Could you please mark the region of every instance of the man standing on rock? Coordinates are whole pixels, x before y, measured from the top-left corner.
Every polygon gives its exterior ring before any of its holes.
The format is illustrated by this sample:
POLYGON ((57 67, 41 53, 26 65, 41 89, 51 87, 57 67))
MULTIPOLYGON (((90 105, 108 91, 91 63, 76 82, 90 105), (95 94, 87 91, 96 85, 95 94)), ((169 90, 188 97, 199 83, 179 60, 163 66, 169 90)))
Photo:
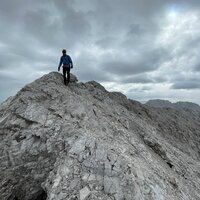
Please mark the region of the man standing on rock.
POLYGON ((70 69, 73 68, 73 64, 72 60, 70 56, 66 54, 66 50, 64 48, 62 51, 63 55, 61 56, 60 61, 58 68, 58 71, 60 71, 60 67, 62 66, 63 67, 63 71, 64 83, 66 86, 70 81, 70 69), (66 72, 67 74, 67 81, 66 78, 66 72))

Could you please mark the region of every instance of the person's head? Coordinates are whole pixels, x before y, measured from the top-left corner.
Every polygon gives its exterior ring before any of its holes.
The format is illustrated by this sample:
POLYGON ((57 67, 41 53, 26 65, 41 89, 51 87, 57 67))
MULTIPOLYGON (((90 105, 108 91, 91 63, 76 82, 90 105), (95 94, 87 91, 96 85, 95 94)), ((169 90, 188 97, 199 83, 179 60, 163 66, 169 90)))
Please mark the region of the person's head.
POLYGON ((66 49, 63 49, 62 52, 64 54, 66 54, 66 49))

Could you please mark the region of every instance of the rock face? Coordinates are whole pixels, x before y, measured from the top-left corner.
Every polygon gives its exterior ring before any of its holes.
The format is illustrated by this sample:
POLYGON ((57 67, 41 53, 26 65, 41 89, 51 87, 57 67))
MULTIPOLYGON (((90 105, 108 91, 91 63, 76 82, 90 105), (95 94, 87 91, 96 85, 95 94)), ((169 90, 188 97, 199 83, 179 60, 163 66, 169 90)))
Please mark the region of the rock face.
POLYGON ((159 108, 153 108, 128 99, 120 93, 106 91, 103 86, 93 81, 85 83, 78 83, 73 75, 72 82, 67 87, 63 83, 62 75, 56 72, 46 75, 21 89, 16 96, 10 98, 0 106, 0 199, 5 200, 94 200, 180 200, 196 200, 200 198, 200 115, 194 115, 190 112, 181 112, 175 109, 159 108))

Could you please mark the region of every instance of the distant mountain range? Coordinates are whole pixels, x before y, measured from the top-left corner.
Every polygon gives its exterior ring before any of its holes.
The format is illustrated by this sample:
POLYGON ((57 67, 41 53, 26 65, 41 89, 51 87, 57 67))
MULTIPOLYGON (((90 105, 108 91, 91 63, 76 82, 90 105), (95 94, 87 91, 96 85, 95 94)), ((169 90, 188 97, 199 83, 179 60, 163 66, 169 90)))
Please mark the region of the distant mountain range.
POLYGON ((181 110, 187 110, 200 111, 200 106, 197 104, 190 102, 181 102, 171 103, 171 102, 167 100, 156 99, 154 100, 150 100, 147 102, 145 104, 152 107, 163 108, 171 108, 181 110))

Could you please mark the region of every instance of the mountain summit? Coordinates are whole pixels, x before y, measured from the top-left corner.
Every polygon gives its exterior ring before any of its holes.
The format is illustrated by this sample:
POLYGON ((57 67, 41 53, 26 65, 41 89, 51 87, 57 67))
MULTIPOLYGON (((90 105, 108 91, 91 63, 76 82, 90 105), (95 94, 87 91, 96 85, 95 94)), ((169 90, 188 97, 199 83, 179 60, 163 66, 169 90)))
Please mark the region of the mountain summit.
POLYGON ((93 81, 82 83, 77 82, 76 77, 72 75, 72 81, 68 86, 64 86, 62 75, 56 72, 51 72, 21 89, 15 96, 10 98, 0 106, 0 112, 0 199, 5 200, 113 200, 196 200, 200 198, 200 113, 194 115, 189 111, 182 112, 172 108, 154 108, 126 98, 123 94, 116 92, 109 92, 97 82, 93 81))

